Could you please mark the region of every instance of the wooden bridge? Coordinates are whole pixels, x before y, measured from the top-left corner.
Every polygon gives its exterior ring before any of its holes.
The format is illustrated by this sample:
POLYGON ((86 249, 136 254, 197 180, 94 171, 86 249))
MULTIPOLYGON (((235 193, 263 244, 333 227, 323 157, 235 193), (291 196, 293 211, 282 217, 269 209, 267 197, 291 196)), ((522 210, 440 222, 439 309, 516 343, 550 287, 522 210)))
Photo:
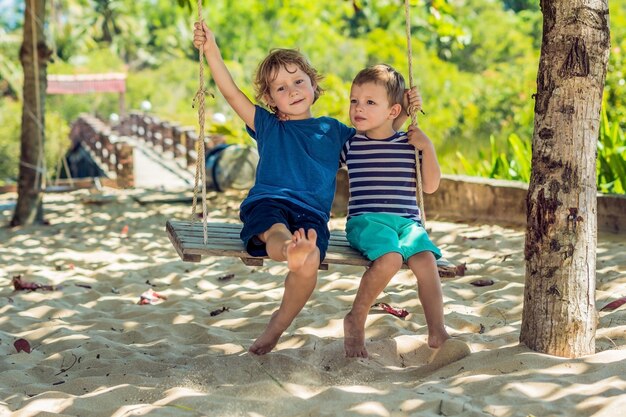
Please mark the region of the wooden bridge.
MULTIPOLYGON (((197 155, 195 150, 198 135, 194 127, 184 127, 145 113, 132 112, 112 126, 97 117, 89 115, 81 115, 72 125, 70 136, 73 146, 73 154, 86 153, 97 166, 97 171, 104 174, 103 183, 119 188, 142 188, 176 190, 184 189, 189 190, 193 188, 197 155)), ((204 139, 205 152, 224 141, 223 136, 207 135, 204 139)), ((67 161, 71 176, 75 177, 79 171, 80 158, 74 158, 70 155, 67 161)))

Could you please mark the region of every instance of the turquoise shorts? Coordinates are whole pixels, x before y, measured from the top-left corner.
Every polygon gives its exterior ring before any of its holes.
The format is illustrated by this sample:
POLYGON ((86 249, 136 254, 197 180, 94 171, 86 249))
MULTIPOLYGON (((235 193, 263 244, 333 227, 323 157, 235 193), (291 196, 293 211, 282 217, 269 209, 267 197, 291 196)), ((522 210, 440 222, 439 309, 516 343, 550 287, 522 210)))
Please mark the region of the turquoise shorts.
POLYGON ((441 258, 441 252, 430 240, 426 231, 418 222, 396 215, 381 213, 367 213, 352 217, 347 221, 346 228, 347 239, 351 246, 358 250, 366 257, 372 261, 387 253, 396 252, 400 253, 404 261, 418 253, 426 251, 432 252, 436 259, 441 258))

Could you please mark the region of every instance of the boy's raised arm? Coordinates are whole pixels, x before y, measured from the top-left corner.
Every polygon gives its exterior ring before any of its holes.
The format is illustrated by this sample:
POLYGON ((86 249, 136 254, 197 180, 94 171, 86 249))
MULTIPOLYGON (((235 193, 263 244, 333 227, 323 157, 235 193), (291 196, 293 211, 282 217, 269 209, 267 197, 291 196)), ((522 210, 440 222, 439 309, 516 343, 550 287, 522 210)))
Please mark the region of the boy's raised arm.
POLYGON ((217 44, 213 33, 204 22, 196 22, 194 25, 194 39, 193 43, 196 48, 203 48, 204 54, 207 60, 213 78, 220 92, 234 110, 249 128, 254 129, 255 106, 250 100, 238 87, 235 83, 223 60, 221 53, 217 44))

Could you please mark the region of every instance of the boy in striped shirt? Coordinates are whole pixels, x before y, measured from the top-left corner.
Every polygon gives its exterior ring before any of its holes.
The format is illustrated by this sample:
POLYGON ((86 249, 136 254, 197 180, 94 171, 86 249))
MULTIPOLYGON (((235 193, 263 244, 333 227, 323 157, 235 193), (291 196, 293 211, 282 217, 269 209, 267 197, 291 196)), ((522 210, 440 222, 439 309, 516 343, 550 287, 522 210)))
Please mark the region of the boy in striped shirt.
MULTIPOLYGON (((344 346, 347 357, 368 357, 365 345, 365 323, 370 307, 405 261, 417 278, 419 293, 428 328, 428 343, 431 348, 439 348, 449 337, 444 324, 442 291, 436 261, 442 253, 430 240, 421 223, 421 215, 416 198, 416 174, 415 151, 420 153, 423 188, 424 193, 432 193, 438 189, 441 173, 433 143, 417 126, 411 125, 406 133, 397 131, 392 127, 398 117, 402 117, 405 83, 402 75, 387 65, 378 65, 359 71, 352 84, 350 102, 350 119, 358 133, 344 145, 340 161, 348 167, 350 194, 346 229, 348 242, 373 262, 370 268, 364 273, 351 310, 344 319, 344 346)), ((411 89, 410 105, 421 108, 421 97, 411 89)))

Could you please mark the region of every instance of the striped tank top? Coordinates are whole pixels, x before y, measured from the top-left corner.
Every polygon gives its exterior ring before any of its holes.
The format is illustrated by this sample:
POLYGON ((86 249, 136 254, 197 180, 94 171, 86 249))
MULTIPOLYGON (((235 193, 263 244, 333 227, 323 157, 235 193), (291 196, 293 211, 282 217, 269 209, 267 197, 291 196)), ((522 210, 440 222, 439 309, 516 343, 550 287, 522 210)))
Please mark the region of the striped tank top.
POLYGON ((348 168, 350 195, 348 206, 348 218, 365 213, 383 213, 399 215, 419 222, 421 218, 416 198, 416 173, 415 148, 409 143, 405 132, 398 132, 391 137, 383 140, 372 140, 361 134, 357 134, 344 145, 341 155, 341 163, 348 168))

